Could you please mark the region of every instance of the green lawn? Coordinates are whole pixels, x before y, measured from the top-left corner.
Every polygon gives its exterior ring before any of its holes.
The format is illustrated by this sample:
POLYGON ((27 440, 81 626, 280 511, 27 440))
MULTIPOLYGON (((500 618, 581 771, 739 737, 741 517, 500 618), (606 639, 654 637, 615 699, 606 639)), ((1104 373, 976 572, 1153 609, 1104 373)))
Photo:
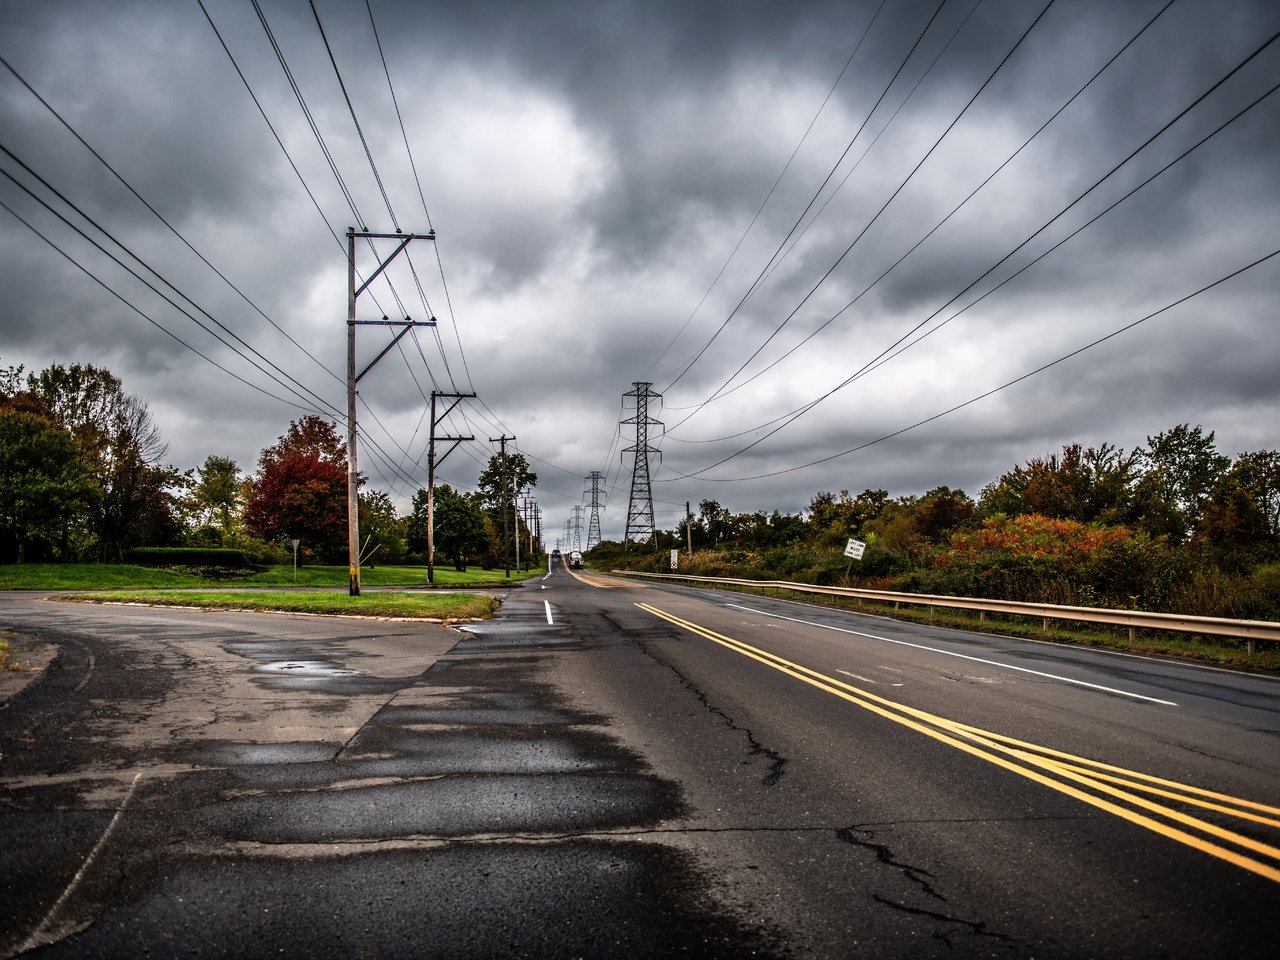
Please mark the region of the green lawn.
MULTIPOLYGON (((274 566, 261 573, 249 573, 210 580, 190 571, 119 564, 33 564, 0 564, 0 590, 28 589, 35 590, 103 590, 218 587, 267 587, 290 586, 347 588, 349 570, 344 566, 306 566, 298 568, 296 582, 292 565, 274 566)), ((519 580, 541 575, 544 571, 539 567, 527 573, 513 570, 509 581, 502 570, 483 570, 474 566, 464 573, 437 565, 434 586, 441 588, 474 587, 499 587, 519 580)), ((427 586, 426 566, 374 566, 361 569, 361 583, 365 586, 427 586)))
POLYGON ((105 593, 57 595, 53 599, 81 602, 122 603, 259 611, 276 611, 330 615, 432 619, 446 621, 482 619, 490 616, 500 603, 496 598, 485 595, 457 593, 372 591, 353 597, 342 591, 324 592, 253 591, 237 590, 131 591, 105 593))

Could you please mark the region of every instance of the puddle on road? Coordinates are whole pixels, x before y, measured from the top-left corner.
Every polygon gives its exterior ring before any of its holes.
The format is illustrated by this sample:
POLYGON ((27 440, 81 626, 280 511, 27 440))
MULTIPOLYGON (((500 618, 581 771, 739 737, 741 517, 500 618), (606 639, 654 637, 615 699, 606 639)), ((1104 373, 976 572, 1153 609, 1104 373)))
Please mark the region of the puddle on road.
POLYGON ((252 669, 256 672, 279 673, 297 677, 313 677, 324 678, 361 675, 361 671, 339 666, 329 661, 315 660, 280 660, 257 665, 252 669))
POLYGON ((567 628, 558 624, 548 624, 543 621, 510 619, 512 620, 492 620, 462 625, 458 629, 466 633, 481 635, 517 635, 559 633, 565 633, 567 628))
POLYGON ((240 765, 261 766, 288 764, 314 764, 332 760, 340 746, 321 742, 297 742, 263 743, 223 741, 209 744, 203 744, 190 754, 190 761, 202 765, 219 766, 223 765, 234 766, 240 765))

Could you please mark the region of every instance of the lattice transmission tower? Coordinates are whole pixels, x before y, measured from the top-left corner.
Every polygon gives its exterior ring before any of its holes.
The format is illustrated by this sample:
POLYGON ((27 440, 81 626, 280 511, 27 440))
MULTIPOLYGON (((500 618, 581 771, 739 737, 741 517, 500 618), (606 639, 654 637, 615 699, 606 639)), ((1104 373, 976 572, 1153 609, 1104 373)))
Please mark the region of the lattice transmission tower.
POLYGON ((593 471, 588 478, 591 484, 590 493, 590 510, 587 539, 587 550, 589 551, 599 544, 601 540, 600 503, 600 484, 604 475, 599 471, 593 471))
POLYGON ((636 405, 636 415, 620 422, 635 425, 636 443, 622 451, 635 453, 630 496, 624 539, 624 552, 629 542, 644 543, 652 540, 655 528, 653 503, 649 467, 649 457, 651 453, 661 453, 648 443, 650 426, 662 426, 661 422, 649 416, 649 404, 651 400, 660 399, 662 395, 652 391, 650 382, 633 382, 634 389, 624 394, 624 399, 634 397, 636 405))

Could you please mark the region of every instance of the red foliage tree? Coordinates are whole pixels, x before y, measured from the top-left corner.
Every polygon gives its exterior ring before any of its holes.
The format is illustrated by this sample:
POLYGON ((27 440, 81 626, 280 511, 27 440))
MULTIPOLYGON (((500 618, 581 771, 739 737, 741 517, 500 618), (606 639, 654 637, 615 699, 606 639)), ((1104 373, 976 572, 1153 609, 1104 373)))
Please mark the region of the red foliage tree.
POLYGON ((244 514, 245 525, 252 535, 269 542, 300 538, 304 547, 323 562, 342 563, 347 551, 347 463, 344 444, 331 423, 317 416, 308 416, 293 423, 277 444, 263 451, 244 514))

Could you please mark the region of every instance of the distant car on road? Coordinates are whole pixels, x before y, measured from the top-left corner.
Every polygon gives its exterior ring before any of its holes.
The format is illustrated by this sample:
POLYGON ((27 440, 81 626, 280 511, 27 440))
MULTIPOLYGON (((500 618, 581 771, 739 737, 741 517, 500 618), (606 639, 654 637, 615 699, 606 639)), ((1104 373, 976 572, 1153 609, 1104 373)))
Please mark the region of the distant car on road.
POLYGON ((569 553, 569 566, 572 568, 582 568, 583 564, 581 552, 576 550, 569 553))
POLYGON ((561 555, 561 551, 557 548, 552 550, 551 556, 554 558, 559 558, 561 555))

